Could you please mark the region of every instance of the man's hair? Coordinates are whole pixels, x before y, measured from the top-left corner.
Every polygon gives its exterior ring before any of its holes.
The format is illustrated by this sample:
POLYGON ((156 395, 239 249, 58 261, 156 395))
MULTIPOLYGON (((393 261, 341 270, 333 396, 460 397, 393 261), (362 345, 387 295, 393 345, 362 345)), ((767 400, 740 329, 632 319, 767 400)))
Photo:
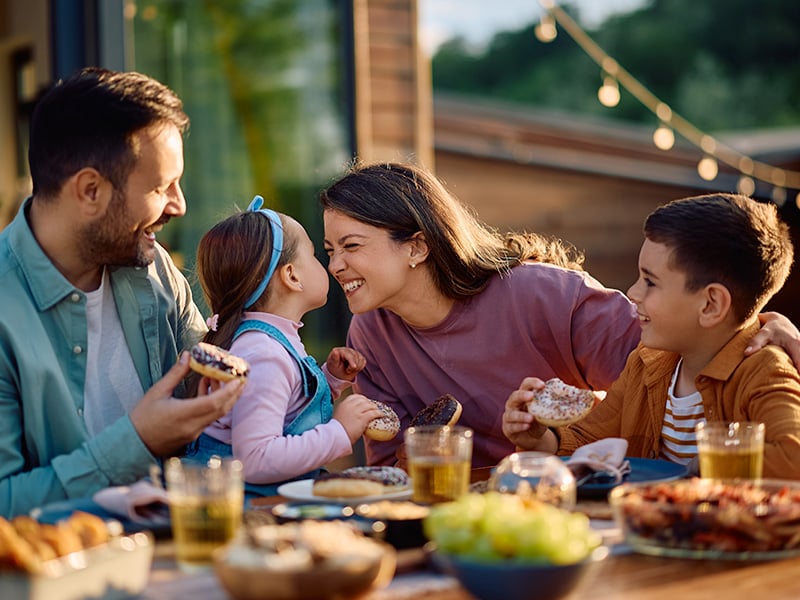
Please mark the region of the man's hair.
POLYGON ((731 293, 733 314, 741 324, 762 308, 767 302, 784 284, 789 274, 793 260, 793 247, 788 226, 780 220, 775 205, 759 202, 743 195, 725 194, 711 194, 673 201, 653 211, 646 220, 643 231, 648 240, 671 248, 670 266, 686 274, 686 287, 688 291, 696 291, 713 282, 723 284, 731 293))
POLYGON ((92 67, 84 69, 57 83, 43 95, 36 105, 31 120, 29 148, 29 161, 34 194, 46 198, 56 196, 68 178, 84 167, 94 168, 112 183, 115 189, 122 190, 129 174, 138 159, 138 150, 133 141, 133 134, 152 125, 171 123, 183 134, 188 128, 189 120, 177 95, 163 84, 145 75, 134 72, 118 72, 92 67))

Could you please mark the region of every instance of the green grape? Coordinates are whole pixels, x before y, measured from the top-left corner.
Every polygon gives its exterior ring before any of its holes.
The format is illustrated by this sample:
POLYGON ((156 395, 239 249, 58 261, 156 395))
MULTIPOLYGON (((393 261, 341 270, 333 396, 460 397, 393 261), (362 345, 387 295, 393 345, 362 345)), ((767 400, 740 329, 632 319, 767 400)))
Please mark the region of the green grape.
POLYGON ((491 491, 484 494, 467 494, 452 502, 433 506, 424 523, 425 534, 444 552, 466 556, 482 562, 508 560, 527 563, 569 564, 583 560, 601 541, 600 536, 591 529, 589 519, 583 514, 570 512, 535 500, 526 500, 516 495, 491 491))
POLYGON ((498 552, 492 543, 491 539, 485 536, 480 536, 476 538, 473 546, 465 556, 481 562, 495 562, 503 559, 505 557, 498 552))

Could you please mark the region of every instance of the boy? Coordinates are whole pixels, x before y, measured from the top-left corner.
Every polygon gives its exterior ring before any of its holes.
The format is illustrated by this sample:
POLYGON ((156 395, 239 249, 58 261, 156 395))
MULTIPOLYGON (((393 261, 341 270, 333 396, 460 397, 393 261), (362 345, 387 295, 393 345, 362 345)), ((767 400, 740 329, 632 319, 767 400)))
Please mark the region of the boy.
POLYGON ((627 293, 637 307, 642 333, 640 345, 630 354, 620 378, 611 385, 605 399, 583 421, 553 431, 535 422, 525 407, 543 383, 539 378, 527 378, 509 397, 503 417, 503 433, 521 449, 549 451, 567 456, 580 446, 606 437, 626 438, 630 456, 666 459, 688 465, 697 456, 694 426, 701 421, 756 421, 765 423, 764 477, 800 479, 800 377, 784 350, 772 345, 746 358, 743 351, 759 326, 757 314, 784 283, 791 268, 793 249, 787 225, 779 221, 775 205, 759 203, 742 195, 714 194, 673 201, 651 213, 644 224, 645 239, 639 257, 639 278, 627 293))

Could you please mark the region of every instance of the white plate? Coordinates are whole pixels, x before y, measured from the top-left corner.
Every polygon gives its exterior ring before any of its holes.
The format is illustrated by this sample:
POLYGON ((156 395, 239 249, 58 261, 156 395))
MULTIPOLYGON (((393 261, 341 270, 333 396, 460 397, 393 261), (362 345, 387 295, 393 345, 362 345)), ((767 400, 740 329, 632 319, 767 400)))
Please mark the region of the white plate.
POLYGON ((401 500, 410 498, 412 491, 410 487, 394 492, 377 495, 354 497, 341 497, 337 498, 314 495, 312 489, 313 483, 313 479, 306 479, 291 482, 281 485, 276 492, 280 495, 293 500, 300 500, 316 502, 331 503, 355 504, 383 500, 401 500))

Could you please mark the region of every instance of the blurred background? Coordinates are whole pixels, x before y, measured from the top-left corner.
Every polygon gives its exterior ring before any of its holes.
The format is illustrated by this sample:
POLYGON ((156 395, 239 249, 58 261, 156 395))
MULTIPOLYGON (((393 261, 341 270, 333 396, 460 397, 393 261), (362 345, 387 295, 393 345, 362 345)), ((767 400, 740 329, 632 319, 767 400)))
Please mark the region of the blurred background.
MULTIPOLYGON (((367 161, 414 161, 432 169, 460 199, 475 208, 480 218, 496 228, 538 231, 568 240, 586 253, 586 269, 607 285, 625 291, 635 278, 643 219, 658 205, 675 198, 715 191, 743 191, 777 206, 797 233, 800 155, 800 3, 787 0, 577 0, 555 4, 548 13, 534 0, 65 0, 0 0, 0 227, 6 225, 30 190, 26 159, 28 118, 39 94, 57 80, 88 64, 144 72, 166 83, 180 95, 193 122, 185 144, 187 216, 171 223, 159 237, 192 280, 196 242, 209 227, 261 193, 270 205, 304 222, 325 264, 317 193, 357 158, 367 161)), ((329 306, 307 315, 304 339, 310 352, 323 359, 331 346, 342 344, 350 316, 340 289, 332 284, 329 306)), ((800 274, 796 273, 770 305, 800 324, 800 274)))

